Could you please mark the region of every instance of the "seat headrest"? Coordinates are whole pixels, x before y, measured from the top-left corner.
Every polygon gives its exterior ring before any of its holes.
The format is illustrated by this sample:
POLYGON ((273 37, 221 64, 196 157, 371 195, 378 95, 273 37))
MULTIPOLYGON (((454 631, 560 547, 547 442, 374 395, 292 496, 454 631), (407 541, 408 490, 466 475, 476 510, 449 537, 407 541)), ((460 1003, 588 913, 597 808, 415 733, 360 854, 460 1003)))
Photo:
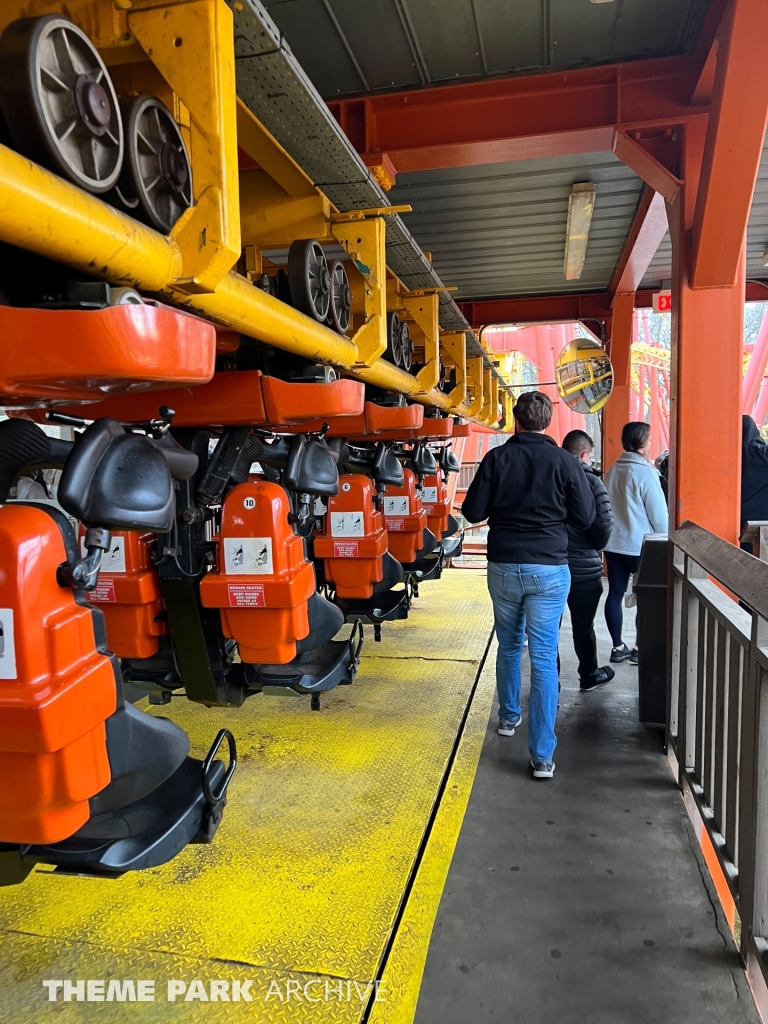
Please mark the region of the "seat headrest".
POLYGON ((382 441, 377 446, 372 472, 372 476, 376 483, 401 487, 404 482, 404 470, 402 465, 394 455, 388 450, 382 441))
POLYGON ((451 472, 459 472, 460 468, 460 463, 458 458, 450 447, 443 447, 440 457, 439 464, 442 471, 446 473, 451 472))
POLYGON ((146 436, 128 433, 114 420, 106 417, 97 420, 86 429, 66 461, 57 493, 58 501, 65 510, 88 527, 101 527, 114 530, 146 530, 162 533, 171 530, 174 509, 173 488, 169 466, 164 456, 146 436))
POLYGON ((417 444, 412 453, 408 465, 418 476, 431 475, 437 473, 437 465, 431 451, 421 444, 417 444))
POLYGON ((290 452, 285 466, 283 482, 287 489, 296 493, 306 493, 318 496, 336 496, 339 492, 338 453, 331 450, 323 440, 314 437, 310 438, 303 434, 297 436, 291 445, 290 452))

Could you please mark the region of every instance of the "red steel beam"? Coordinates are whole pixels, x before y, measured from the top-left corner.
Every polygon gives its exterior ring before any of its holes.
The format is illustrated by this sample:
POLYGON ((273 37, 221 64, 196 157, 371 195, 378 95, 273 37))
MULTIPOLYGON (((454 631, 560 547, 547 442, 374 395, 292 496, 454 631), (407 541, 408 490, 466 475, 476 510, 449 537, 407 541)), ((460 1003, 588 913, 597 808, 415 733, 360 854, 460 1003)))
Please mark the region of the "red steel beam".
POLYGON ((658 192, 646 185, 641 196, 626 242, 609 287, 609 293, 636 292, 660 244, 668 230, 668 221, 664 197, 658 192))
POLYGON ((693 226, 693 255, 691 284, 694 289, 732 286, 737 278, 746 228, 768 122, 768 77, 764 71, 768 62, 768 4, 763 0, 733 0, 720 27, 715 78, 693 226))
POLYGON ((635 172, 643 181, 657 192, 669 203, 674 203, 682 184, 679 178, 675 175, 638 141, 625 131, 616 131, 613 150, 616 156, 635 172))
MULTIPOLYGON (((485 326, 511 324, 554 323, 595 319, 609 322, 613 316, 612 305, 615 296, 609 292, 601 293, 597 292, 539 296, 486 298, 478 300, 457 300, 457 305, 473 329, 478 330, 485 326)), ((745 291, 745 302, 768 301, 768 281, 747 281, 745 291)), ((654 289, 643 289, 635 292, 635 308, 651 308, 654 289)))
POLYGON ((386 153, 398 172, 414 171, 611 150, 616 131, 661 129, 706 117, 707 105, 691 105, 691 97, 701 73, 702 56, 691 54, 567 71, 557 71, 398 92, 329 102, 329 107, 356 148, 363 153, 386 153))

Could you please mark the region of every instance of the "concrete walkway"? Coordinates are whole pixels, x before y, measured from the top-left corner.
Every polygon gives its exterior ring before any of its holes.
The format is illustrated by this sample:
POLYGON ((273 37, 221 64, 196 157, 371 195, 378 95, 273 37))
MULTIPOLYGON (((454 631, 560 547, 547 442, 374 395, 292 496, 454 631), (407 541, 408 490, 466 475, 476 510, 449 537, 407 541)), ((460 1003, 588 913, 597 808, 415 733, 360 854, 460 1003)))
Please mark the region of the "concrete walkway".
MULTIPOLYGON (((528 753, 525 723, 513 739, 496 735, 496 711, 492 715, 474 787, 434 928, 415 1024, 464 1024, 488 1019, 513 1024, 754 1024, 758 1021, 739 961, 658 738, 637 722, 637 668, 621 664, 614 682, 589 694, 580 694, 568 620, 564 620, 561 646, 563 690, 558 725, 555 779, 535 783, 527 774, 528 753)), ((600 649, 605 661, 611 649, 600 608, 598 615, 600 649)), ((628 621, 624 637, 629 643, 635 634, 628 621)))

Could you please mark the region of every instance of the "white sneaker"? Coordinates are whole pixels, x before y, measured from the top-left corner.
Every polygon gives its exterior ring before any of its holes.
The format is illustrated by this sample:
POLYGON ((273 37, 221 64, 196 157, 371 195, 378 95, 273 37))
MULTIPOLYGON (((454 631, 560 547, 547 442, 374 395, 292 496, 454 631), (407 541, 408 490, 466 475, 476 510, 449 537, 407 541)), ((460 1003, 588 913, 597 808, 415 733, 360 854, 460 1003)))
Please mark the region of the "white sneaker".
POLYGON ((522 716, 518 715, 515 719, 500 719, 497 731, 499 735, 509 737, 514 736, 516 728, 521 724, 522 716))
POLYGON ((552 761, 537 761, 531 760, 531 766, 533 769, 533 774, 534 778, 552 778, 555 770, 555 763, 552 761))

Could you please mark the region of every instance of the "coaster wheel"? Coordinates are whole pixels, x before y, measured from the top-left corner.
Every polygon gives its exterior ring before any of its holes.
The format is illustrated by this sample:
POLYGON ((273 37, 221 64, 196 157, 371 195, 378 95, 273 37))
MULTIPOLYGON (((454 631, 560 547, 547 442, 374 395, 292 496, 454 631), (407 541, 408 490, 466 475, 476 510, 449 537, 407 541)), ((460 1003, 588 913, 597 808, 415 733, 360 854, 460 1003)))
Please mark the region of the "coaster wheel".
POLYGON ((402 323, 396 312, 388 312, 386 319, 386 333, 387 345, 385 353, 385 357, 397 367, 402 369, 402 323))
POLYGON ((168 234, 181 215, 191 206, 193 201, 191 163, 180 131, 168 108, 158 99, 149 95, 123 98, 120 103, 125 139, 125 154, 119 184, 120 193, 130 201, 134 196, 139 202, 134 216, 164 234, 168 234))
POLYGON ((334 260, 329 267, 330 285, 330 302, 328 324, 342 335, 347 333, 351 319, 352 294, 347 275, 343 262, 339 260, 334 260))
POLYGON ((288 279, 292 304, 296 309, 320 322, 328 319, 331 297, 331 284, 329 271, 324 251, 318 242, 313 239, 294 240, 290 246, 288 258, 288 279))
POLYGON ((107 70, 99 54, 83 31, 68 18, 58 15, 47 15, 36 18, 22 18, 10 23, 0 37, 0 107, 14 146, 24 155, 91 193, 104 194, 117 184, 123 162, 124 138, 117 97, 107 70))
POLYGON ((401 327, 401 363, 403 371, 410 372, 413 360, 414 348, 414 344, 407 322, 402 322, 401 327))

